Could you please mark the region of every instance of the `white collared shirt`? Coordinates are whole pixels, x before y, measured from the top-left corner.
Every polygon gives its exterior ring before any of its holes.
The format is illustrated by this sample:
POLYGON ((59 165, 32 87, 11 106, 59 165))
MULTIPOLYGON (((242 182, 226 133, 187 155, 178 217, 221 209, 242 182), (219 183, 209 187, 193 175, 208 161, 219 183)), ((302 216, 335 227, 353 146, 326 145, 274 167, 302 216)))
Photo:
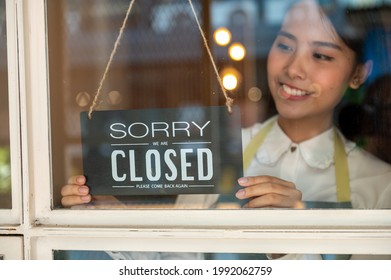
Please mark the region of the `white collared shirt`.
MULTIPOLYGON (((336 202, 336 189, 334 161, 334 139, 333 128, 313 138, 298 144, 292 142, 279 126, 276 121, 245 172, 245 176, 269 175, 293 182, 302 193, 304 201, 336 202)), ((348 161, 351 189, 351 197, 353 208, 391 208, 391 166, 359 148, 354 143, 347 140, 341 134, 348 156, 348 161)), ((264 123, 255 125, 243 130, 243 147, 247 146, 250 141, 264 125, 275 120, 275 116, 264 123)))

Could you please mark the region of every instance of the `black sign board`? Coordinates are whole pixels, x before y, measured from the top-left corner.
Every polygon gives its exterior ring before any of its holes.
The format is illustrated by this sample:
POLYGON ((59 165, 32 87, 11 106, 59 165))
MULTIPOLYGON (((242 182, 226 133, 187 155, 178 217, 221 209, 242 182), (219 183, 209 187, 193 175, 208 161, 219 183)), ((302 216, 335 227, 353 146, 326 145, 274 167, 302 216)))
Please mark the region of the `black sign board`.
POLYGON ((81 112, 81 123, 84 173, 87 178, 87 183, 93 195, 128 195, 203 194, 218 193, 223 174, 223 166, 230 165, 241 172, 242 168, 242 154, 240 116, 238 107, 234 107, 233 113, 228 113, 227 108, 222 106, 213 106, 209 107, 191 107, 160 109, 101 111, 94 111, 92 118, 88 119, 87 112, 81 112))

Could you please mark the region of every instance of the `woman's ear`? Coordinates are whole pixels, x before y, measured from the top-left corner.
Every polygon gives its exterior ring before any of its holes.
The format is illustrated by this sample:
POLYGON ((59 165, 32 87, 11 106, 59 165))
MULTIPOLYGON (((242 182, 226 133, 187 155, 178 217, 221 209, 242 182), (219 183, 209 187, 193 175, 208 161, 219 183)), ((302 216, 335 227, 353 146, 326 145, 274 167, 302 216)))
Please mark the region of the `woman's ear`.
POLYGON ((372 60, 368 60, 366 63, 358 65, 355 70, 355 72, 350 81, 349 86, 353 89, 357 89, 366 81, 368 77, 371 73, 372 72, 373 62, 372 60))

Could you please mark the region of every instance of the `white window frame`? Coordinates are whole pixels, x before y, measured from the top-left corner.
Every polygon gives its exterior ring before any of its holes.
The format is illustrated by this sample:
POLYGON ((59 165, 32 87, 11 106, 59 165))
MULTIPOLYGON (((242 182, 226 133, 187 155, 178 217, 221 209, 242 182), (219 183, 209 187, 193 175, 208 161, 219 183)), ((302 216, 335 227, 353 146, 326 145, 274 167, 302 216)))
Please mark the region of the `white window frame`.
POLYGON ((188 252, 211 253, 258 253, 267 252, 301 254, 339 254, 370 255, 388 255, 390 248, 384 245, 390 241, 390 233, 386 239, 384 233, 373 234, 351 231, 340 232, 336 231, 325 232, 315 235, 311 230, 307 231, 303 230, 285 232, 280 230, 259 230, 195 229, 141 229, 137 230, 125 228, 104 229, 100 228, 76 229, 64 228, 52 229, 44 228, 31 240, 32 259, 52 259, 54 250, 118 251, 141 252, 188 252))
POLYGON ((173 251, 184 251, 242 252, 321 253, 391 254, 391 210, 195 210, 84 210, 52 209, 50 125, 49 110, 49 81, 46 26, 45 0, 9 0, 8 2, 17 4, 20 9, 18 15, 20 70, 21 111, 23 160, 24 220, 23 232, 25 236, 25 258, 51 258, 51 249, 69 249, 173 251))
MULTIPOLYGON (((0 233, 10 230, 10 226, 19 226, 22 222, 22 186, 21 163, 20 118, 19 81, 19 75, 18 71, 19 67, 18 53, 17 22, 17 11, 14 1, 6 0, 6 19, 7 45, 8 79, 9 112, 10 142, 11 174, 11 191, 12 209, 0 209, 0 233)), ((13 231, 17 229, 14 227, 13 231)))
POLYGON ((3 255, 4 260, 22 260, 23 258, 23 237, 15 236, 0 236, 0 255, 3 255))

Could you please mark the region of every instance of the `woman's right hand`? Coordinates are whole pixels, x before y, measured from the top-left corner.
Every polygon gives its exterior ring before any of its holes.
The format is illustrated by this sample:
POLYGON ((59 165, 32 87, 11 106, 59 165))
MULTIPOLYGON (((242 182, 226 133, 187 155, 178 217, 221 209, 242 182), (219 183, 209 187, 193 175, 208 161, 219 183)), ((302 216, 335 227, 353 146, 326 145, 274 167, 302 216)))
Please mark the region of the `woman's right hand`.
POLYGON ((81 175, 77 175, 69 178, 68 183, 68 184, 63 186, 61 189, 61 193, 62 197, 61 202, 64 207, 71 207, 71 206, 83 204, 88 203, 91 201, 91 196, 89 193, 89 188, 85 185, 86 181, 86 180, 85 176, 81 175))

